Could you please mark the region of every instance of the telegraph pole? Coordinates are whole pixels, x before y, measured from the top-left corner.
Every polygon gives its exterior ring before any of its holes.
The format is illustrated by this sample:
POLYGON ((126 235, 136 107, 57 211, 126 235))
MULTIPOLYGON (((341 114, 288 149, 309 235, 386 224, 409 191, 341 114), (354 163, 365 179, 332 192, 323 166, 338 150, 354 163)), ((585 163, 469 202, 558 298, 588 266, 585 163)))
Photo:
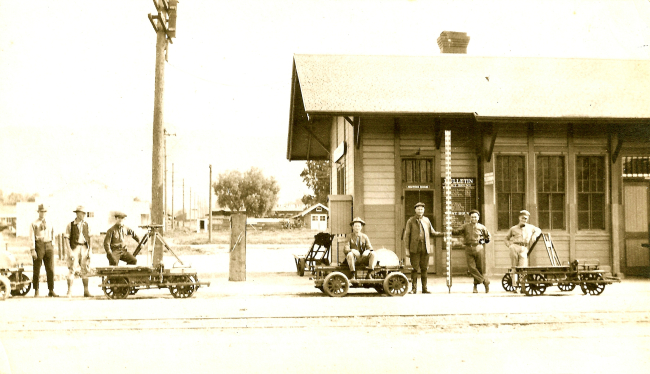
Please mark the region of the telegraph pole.
MULTIPOLYGON (((166 145, 167 137, 172 136, 176 136, 176 133, 172 134, 163 129, 164 141, 164 218, 163 231, 167 231, 167 221, 168 211, 167 196, 168 198, 167 189, 167 156, 166 145)), ((172 210, 172 216, 173 214, 173 208, 172 210)))
POLYGON ((208 211, 209 219, 208 231, 209 235, 209 239, 208 243, 211 243, 211 239, 212 235, 211 236, 212 228, 212 177, 212 167, 213 166, 209 165, 210 175, 209 180, 210 178, 209 189, 209 201, 208 205, 209 205, 208 211))
POLYGON ((171 220, 172 230, 174 229, 175 223, 174 202, 174 163, 172 163, 172 191, 171 208, 172 218, 171 220))
MULTIPOLYGON (((167 59, 168 41, 175 37, 176 13, 177 0, 153 0, 158 12, 157 16, 147 15, 157 35, 156 48, 155 79, 152 159, 152 225, 164 225, 164 218, 163 195, 164 191, 163 182, 163 157, 162 152, 164 135, 163 126, 164 80, 165 60, 167 59)), ((156 266, 162 263, 162 246, 159 244, 154 247, 153 265, 156 266)), ((157 232, 162 233, 160 229, 156 229, 157 232)))
POLYGON ((184 181, 184 177, 183 180, 183 205, 182 203, 183 209, 183 227, 185 227, 185 222, 186 218, 185 213, 185 204, 184 206, 185 200, 185 196, 184 181))

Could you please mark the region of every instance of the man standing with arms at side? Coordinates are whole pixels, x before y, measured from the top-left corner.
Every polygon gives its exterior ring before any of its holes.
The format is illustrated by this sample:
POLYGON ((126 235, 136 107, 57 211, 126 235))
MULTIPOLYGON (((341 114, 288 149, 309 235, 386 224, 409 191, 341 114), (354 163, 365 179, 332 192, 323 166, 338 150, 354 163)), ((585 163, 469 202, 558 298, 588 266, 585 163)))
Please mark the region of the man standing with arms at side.
MULTIPOLYGON (((505 238, 505 244, 510 250, 511 267, 528 267, 528 251, 534 242, 541 233, 541 229, 533 225, 527 223, 531 214, 526 210, 519 211, 519 224, 516 225, 510 228, 505 238)), ((512 273, 514 274, 512 281, 513 286, 517 284, 516 273, 512 273)))
POLYGON ((49 293, 48 294, 49 297, 59 297, 54 291, 54 251, 53 247, 54 235, 53 226, 45 218, 47 210, 42 203, 38 207, 39 218, 30 225, 30 239, 31 253, 33 260, 33 277, 34 297, 39 297, 39 281, 41 265, 45 265, 49 293))
POLYGON ((137 259, 127 251, 125 240, 126 236, 131 235, 134 240, 139 243, 140 239, 134 231, 128 227, 124 226, 123 221, 127 214, 120 212, 115 213, 116 222, 112 227, 108 229, 104 242, 104 246, 110 265, 117 266, 120 260, 124 261, 130 265, 134 265, 137 263, 137 259))
POLYGON ((451 231, 453 235, 462 235, 464 238, 465 250, 468 269, 474 280, 473 293, 478 293, 477 285, 482 283, 485 287, 485 292, 488 293, 490 281, 484 277, 485 269, 485 257, 484 244, 490 243, 490 234, 486 227, 478 222, 480 214, 477 210, 470 210, 470 222, 463 225, 459 228, 451 231))
POLYGON ((67 247, 68 253, 68 262, 69 274, 67 282, 68 287, 67 296, 70 297, 74 278, 77 275, 82 278, 84 289, 84 297, 91 297, 88 287, 88 275, 90 271, 90 260, 92 248, 89 223, 85 221, 86 212, 83 206, 78 206, 75 211, 77 218, 67 225, 64 236, 66 240, 64 242, 67 247))
POLYGON ((427 217, 424 217, 425 203, 419 202, 414 205, 415 215, 407 221, 404 234, 406 256, 410 257, 410 261, 413 268, 411 275, 412 279, 412 288, 410 293, 417 294, 417 280, 419 275, 422 282, 422 294, 430 294, 427 288, 427 274, 429 263, 429 257, 434 251, 434 246, 429 237, 441 237, 445 235, 436 231, 427 217))

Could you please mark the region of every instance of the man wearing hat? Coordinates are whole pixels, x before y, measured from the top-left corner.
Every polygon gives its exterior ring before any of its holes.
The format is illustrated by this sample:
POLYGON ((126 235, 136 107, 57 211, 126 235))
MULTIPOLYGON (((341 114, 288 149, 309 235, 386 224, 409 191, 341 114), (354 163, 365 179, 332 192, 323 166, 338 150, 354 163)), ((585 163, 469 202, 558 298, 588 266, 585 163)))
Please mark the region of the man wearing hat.
POLYGON ((39 297, 39 281, 41 265, 45 265, 49 293, 48 294, 49 297, 59 297, 54 291, 54 251, 53 247, 54 233, 52 224, 46 220, 46 216, 47 210, 42 203, 38 207, 39 218, 30 225, 30 248, 33 261, 33 285, 35 293, 35 297, 39 297))
POLYGON ((127 250, 125 242, 126 236, 130 235, 135 241, 139 243, 140 239, 134 231, 128 227, 124 226, 123 221, 127 214, 118 211, 115 216, 117 222, 110 228, 108 230, 104 242, 104 246, 110 265, 117 266, 120 260, 124 261, 130 265, 134 265, 137 263, 137 259, 131 254, 127 250))
POLYGON ((367 235, 361 232, 363 226, 365 226, 365 222, 360 217, 356 217, 350 224, 353 231, 345 245, 344 251, 348 265, 352 274, 351 279, 356 279, 356 271, 355 266, 356 264, 369 266, 370 270, 367 275, 367 278, 371 278, 374 272, 374 268, 376 264, 372 246, 367 235))
MULTIPOLYGON (((533 225, 527 223, 530 217, 530 213, 526 210, 519 211, 519 223, 516 225, 510 228, 505 238, 505 244, 510 250, 511 267, 515 267, 519 266, 524 267, 528 266, 528 251, 533 243, 541 233, 541 229, 533 225)), ((514 285, 517 279, 513 279, 513 283, 514 285)))
POLYGON ((485 288, 485 292, 488 293, 490 281, 484 276, 485 270, 485 259, 484 244, 490 243, 490 234, 486 227, 478 222, 480 214, 477 210, 470 210, 470 222, 463 225, 459 228, 451 231, 453 235, 462 235, 464 239, 466 257, 468 269, 474 280, 473 293, 478 293, 477 285, 482 283, 485 288))
POLYGON ((75 275, 81 276, 84 287, 84 297, 88 297, 92 296, 89 291, 88 286, 88 275, 90 271, 90 260, 92 249, 89 223, 85 221, 86 211, 83 206, 79 206, 73 211, 77 214, 75 220, 68 224, 64 235, 68 253, 68 263, 69 275, 67 281, 68 288, 67 295, 69 298, 71 295, 71 291, 75 275))
POLYGON ((412 288, 410 292, 414 295, 417 291, 417 282, 419 276, 422 282, 422 294, 430 294, 427 288, 427 274, 430 256, 434 251, 434 245, 429 237, 441 237, 445 235, 436 231, 428 218, 424 216, 425 204, 421 202, 417 202, 414 207, 416 214, 407 221, 404 233, 405 249, 406 256, 410 256, 410 261, 413 268, 411 275, 412 281, 412 288))

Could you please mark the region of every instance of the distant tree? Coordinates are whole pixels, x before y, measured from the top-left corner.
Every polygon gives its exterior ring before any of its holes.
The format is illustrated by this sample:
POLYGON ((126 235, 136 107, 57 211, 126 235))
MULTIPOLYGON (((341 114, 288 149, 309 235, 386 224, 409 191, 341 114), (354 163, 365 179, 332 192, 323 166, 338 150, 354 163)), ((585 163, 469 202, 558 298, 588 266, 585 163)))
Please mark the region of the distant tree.
POLYGON ((11 192, 7 197, 4 197, 2 202, 6 205, 15 205, 19 202, 35 202, 37 197, 40 196, 36 193, 32 194, 27 194, 15 193, 11 192))
POLYGON ((260 169, 253 167, 243 174, 235 170, 228 171, 219 174, 218 181, 212 185, 217 199, 218 205, 227 207, 233 211, 239 211, 245 208, 248 215, 258 217, 264 216, 270 212, 277 202, 280 188, 274 177, 265 177, 260 169))
POLYGON ((230 170, 219 174, 217 182, 213 183, 213 187, 217 200, 218 206, 227 207, 232 211, 241 211, 244 207, 244 203, 241 190, 243 179, 241 172, 234 170, 230 170))
POLYGON ((305 168, 300 175, 308 188, 312 190, 313 194, 303 196, 302 201, 304 204, 309 206, 320 203, 327 205, 327 197, 330 192, 330 177, 331 169, 329 160, 324 161, 308 161, 305 168))

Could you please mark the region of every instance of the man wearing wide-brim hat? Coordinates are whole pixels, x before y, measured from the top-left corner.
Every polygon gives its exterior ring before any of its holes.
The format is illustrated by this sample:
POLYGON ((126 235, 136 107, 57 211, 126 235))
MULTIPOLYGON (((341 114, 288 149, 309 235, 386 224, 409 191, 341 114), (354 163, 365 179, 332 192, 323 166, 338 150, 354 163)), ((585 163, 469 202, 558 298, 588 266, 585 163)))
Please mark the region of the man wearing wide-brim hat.
POLYGON ((127 251, 126 242, 126 237, 130 235, 138 243, 140 240, 136 233, 131 229, 125 226, 122 222, 127 215, 122 212, 116 212, 114 215, 116 222, 112 227, 107 230, 106 236, 104 242, 104 246, 108 260, 110 265, 117 266, 120 260, 125 261, 128 265, 133 265, 137 264, 137 259, 127 251))
POLYGON ((88 276, 90 273, 90 264, 92 249, 90 226, 85 219, 86 215, 86 209, 82 206, 78 206, 73 212, 76 213, 76 218, 67 225, 64 236, 66 240, 64 242, 68 252, 68 265, 69 273, 67 281, 68 287, 67 296, 70 297, 75 276, 81 276, 84 287, 84 297, 91 297, 88 287, 88 276))
MULTIPOLYGON (((524 267, 528 266, 528 251, 535 240, 541 233, 541 229, 533 225, 528 223, 531 214, 526 210, 521 210, 519 213, 519 223, 516 225, 510 228, 505 238, 505 243, 510 251, 511 267, 524 267)), ((515 278, 512 282, 516 282, 515 278)))
POLYGON ((48 297, 59 297, 54 291, 54 251, 53 246, 54 236, 54 232, 52 224, 46 218, 47 209, 43 203, 38 206, 39 218, 30 225, 30 247, 33 260, 33 277, 34 297, 39 297, 39 280, 41 267, 44 263, 47 277, 47 281, 49 292, 48 297))
POLYGON ((490 242, 491 238, 490 234, 486 227, 479 223, 480 213, 474 209, 470 211, 470 222, 463 225, 456 229, 452 230, 452 235, 462 235, 464 239, 465 251, 466 259, 469 273, 474 279, 473 293, 478 293, 477 284, 483 284, 485 288, 485 292, 489 294, 489 287, 490 281, 485 275, 485 250, 484 245, 490 242))
POLYGON ((432 237, 444 236, 444 234, 436 231, 428 218, 424 216, 425 208, 425 203, 419 202, 414 205, 415 215, 407 221, 404 232, 405 250, 406 255, 410 257, 410 261, 413 268, 411 275, 412 281, 412 288, 410 292, 414 295, 417 291, 418 277, 421 278, 423 294, 429 294, 427 286, 427 275, 430 255, 435 252, 433 242, 429 239, 432 237))
POLYGON ((371 278, 374 272, 374 268, 376 264, 372 246, 367 235, 361 232, 362 229, 365 223, 360 217, 355 217, 350 224, 353 231, 349 236, 344 249, 347 262, 351 272, 351 279, 356 279, 356 265, 368 265, 370 270, 367 274, 367 278, 371 278))

